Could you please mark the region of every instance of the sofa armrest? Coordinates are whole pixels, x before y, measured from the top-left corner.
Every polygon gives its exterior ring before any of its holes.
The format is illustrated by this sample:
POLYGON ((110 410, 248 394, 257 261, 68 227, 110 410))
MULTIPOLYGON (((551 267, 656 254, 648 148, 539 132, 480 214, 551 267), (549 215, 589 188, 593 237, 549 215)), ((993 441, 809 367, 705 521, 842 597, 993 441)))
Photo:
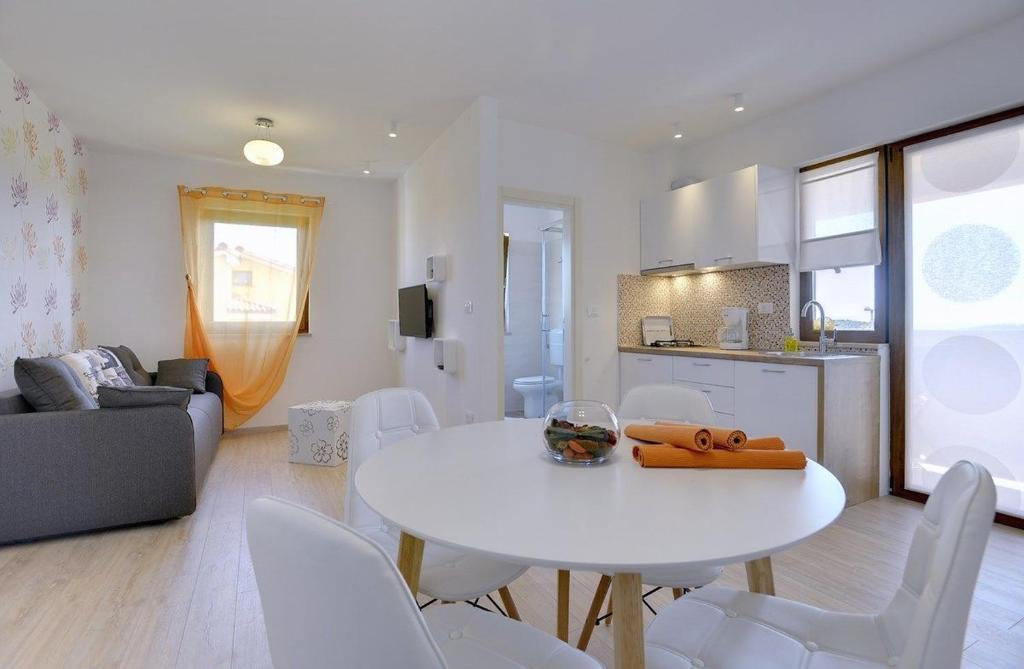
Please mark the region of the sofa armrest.
POLYGON ((222 378, 217 372, 211 370, 207 372, 205 383, 206 392, 210 392, 216 394, 220 399, 223 405, 224 395, 224 386, 222 378))
POLYGON ((196 500, 194 433, 190 415, 176 406, 158 406, 115 409, 32 413, 0 416, 0 527, 0 543, 183 516, 194 512, 196 500))

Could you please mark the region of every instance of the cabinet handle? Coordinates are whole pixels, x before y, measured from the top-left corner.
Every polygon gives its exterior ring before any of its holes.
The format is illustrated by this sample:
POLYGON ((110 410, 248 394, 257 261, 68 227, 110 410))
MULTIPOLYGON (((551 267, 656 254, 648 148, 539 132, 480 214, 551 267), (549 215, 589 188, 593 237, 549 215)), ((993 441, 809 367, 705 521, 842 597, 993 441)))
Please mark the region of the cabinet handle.
POLYGON ((734 256, 730 255, 725 255, 727 256, 717 257, 719 258, 714 258, 714 262, 716 262, 728 260, 732 260, 734 256))
POLYGON ((706 363, 695 362, 691 363, 695 366, 700 367, 709 367, 713 365, 710 363, 706 363))
POLYGON ((653 361, 653 359, 648 357, 641 357, 637 358, 637 361, 644 362, 649 362, 653 361))
POLYGON ((669 258, 667 259, 663 259, 656 262, 660 265, 663 264, 673 263, 673 258, 669 258))
POLYGON ((786 370, 785 370, 762 368, 762 373, 784 374, 786 373, 786 370))

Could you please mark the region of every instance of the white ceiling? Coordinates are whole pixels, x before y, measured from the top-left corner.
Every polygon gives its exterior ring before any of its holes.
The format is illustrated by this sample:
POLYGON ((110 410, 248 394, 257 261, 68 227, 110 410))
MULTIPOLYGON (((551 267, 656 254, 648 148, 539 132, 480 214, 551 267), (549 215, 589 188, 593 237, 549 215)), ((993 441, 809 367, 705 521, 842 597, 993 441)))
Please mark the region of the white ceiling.
POLYGON ((238 160, 256 115, 269 116, 276 121, 274 137, 286 148, 285 166, 357 175, 366 160, 374 161, 375 174, 398 174, 478 95, 498 98, 502 116, 646 149, 671 142, 671 123, 680 121, 689 141, 725 131, 1024 12, 1021 0, 729 0, 357 0, 102 0, 95 2, 44 0, 0 0, 0 56, 92 146, 110 146, 238 160), (727 96, 743 90, 748 111, 733 114, 727 96), (391 118, 402 122, 398 141, 385 137, 391 118))

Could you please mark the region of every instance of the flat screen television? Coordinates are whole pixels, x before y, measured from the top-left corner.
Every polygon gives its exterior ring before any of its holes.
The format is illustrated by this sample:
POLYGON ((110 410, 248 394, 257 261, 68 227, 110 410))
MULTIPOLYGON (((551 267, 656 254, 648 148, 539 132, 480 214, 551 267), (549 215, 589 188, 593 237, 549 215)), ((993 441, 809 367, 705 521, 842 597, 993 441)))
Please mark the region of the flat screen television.
POLYGON ((399 289, 399 335, 423 338, 431 338, 433 333, 433 302, 429 299, 425 283, 399 289))

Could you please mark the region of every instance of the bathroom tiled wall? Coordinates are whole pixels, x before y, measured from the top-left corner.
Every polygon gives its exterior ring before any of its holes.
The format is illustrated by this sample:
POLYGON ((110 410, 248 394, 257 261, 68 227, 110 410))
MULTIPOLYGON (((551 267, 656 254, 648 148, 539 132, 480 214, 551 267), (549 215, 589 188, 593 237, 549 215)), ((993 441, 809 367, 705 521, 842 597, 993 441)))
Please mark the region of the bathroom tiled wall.
POLYGON ((790 331, 790 290, 788 265, 765 267, 673 277, 618 275, 618 342, 620 346, 636 346, 641 344, 641 317, 648 315, 670 315, 673 320, 674 333, 677 338, 694 340, 698 345, 717 346, 722 308, 728 306, 748 308, 748 331, 751 349, 777 350, 782 348, 784 339, 790 331), (774 305, 774 313, 763 315, 757 313, 758 303, 769 302, 774 305))

